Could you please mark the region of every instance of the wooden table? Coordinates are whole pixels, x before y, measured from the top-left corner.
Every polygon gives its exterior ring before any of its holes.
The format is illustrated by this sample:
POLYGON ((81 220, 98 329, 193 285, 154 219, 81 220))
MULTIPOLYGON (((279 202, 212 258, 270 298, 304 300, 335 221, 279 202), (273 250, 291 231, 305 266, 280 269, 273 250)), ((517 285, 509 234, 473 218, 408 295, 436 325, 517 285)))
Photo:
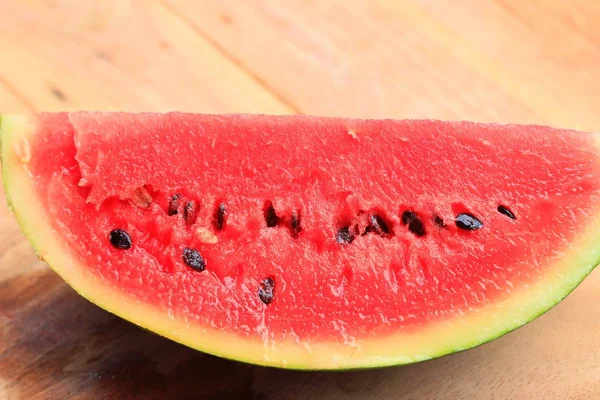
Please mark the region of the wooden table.
MULTIPOLYGON (((373 1, 285 0, 184 0, 162 1, 0 0, 0 111, 92 109, 96 110, 294 113, 364 117, 406 117, 551 124, 556 126, 591 130, 600 128, 600 1, 594 0, 385 0, 373 1)), ((195 352, 132 326, 80 298, 36 258, 3 204, 0 209, 0 399, 227 399, 600 399, 600 270, 595 273, 562 304, 524 328, 471 351, 412 366, 369 371, 334 373, 306 373, 260 368, 226 361, 195 352)))

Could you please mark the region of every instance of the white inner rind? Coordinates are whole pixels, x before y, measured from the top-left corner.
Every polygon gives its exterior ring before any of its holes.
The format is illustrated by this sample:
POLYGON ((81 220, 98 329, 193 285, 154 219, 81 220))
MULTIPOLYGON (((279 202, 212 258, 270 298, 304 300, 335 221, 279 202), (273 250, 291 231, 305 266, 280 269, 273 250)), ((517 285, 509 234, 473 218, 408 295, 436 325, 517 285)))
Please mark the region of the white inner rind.
POLYGON ((392 334, 382 337, 363 338, 359 344, 348 344, 337 342, 311 342, 291 340, 265 344, 259 339, 253 340, 207 326, 193 325, 178 317, 177 310, 165 311, 148 304, 141 303, 89 272, 89 268, 79 262, 52 228, 52 223, 38 202, 33 180, 26 167, 30 156, 27 152, 29 140, 35 129, 34 120, 21 116, 2 116, 0 130, 2 172, 7 199, 24 232, 40 257, 44 260, 71 286, 81 295, 99 306, 127 320, 182 344, 218 356, 263 365, 299 369, 352 369, 412 363, 471 348, 496 338, 527 323, 554 306, 570 293, 594 268, 600 260, 600 210, 591 218, 586 228, 557 262, 547 268, 547 272, 541 279, 515 291, 506 298, 445 320, 432 322, 413 332, 392 334))

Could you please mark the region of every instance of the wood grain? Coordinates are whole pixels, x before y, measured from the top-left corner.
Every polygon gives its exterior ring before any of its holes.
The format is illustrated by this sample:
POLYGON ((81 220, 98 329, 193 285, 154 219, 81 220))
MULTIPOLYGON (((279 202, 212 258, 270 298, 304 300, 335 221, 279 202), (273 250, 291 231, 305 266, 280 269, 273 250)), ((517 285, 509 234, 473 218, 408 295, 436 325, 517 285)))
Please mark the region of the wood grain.
POLYGON ((521 0, 485 1, 458 0, 450 7, 442 6, 439 1, 356 1, 348 8, 343 1, 294 1, 261 0, 250 2, 195 0, 169 0, 168 4, 187 21, 205 34, 210 33, 216 44, 252 73, 269 82, 272 88, 305 113, 373 117, 441 118, 504 122, 541 123, 585 129, 598 129, 597 99, 600 91, 597 66, 600 58, 599 39, 591 31, 600 11, 594 1, 579 1, 576 8, 561 0, 533 1, 521 6, 521 0))
POLYGON ((13 2, 3 1, 5 12, 12 16, 0 24, 0 46, 2 57, 0 76, 6 77, 37 109, 52 110, 74 110, 83 108, 130 111, 135 110, 167 111, 172 110, 214 112, 258 112, 284 114, 291 112, 258 83, 248 78, 247 74, 201 38, 177 16, 157 2, 112 1, 92 2, 69 0, 58 2, 39 1, 13 2))
MULTIPOLYGON (((214 0, 117 1, 39 0, 18 1, 0 0, 0 112, 90 109, 94 110, 298 113, 368 117, 400 117, 543 123, 572 128, 600 129, 600 30, 596 29, 600 14, 600 2, 593 0, 507 0, 454 0, 451 6, 436 0, 289 0, 218 1, 214 0)), ((307 373, 260 368, 219 359, 177 345, 114 317, 81 298, 35 257, 3 203, 0 207, 0 399, 372 399, 600 399, 600 272, 596 271, 560 305, 522 329, 476 349, 413 366, 367 371, 331 373, 307 373)))

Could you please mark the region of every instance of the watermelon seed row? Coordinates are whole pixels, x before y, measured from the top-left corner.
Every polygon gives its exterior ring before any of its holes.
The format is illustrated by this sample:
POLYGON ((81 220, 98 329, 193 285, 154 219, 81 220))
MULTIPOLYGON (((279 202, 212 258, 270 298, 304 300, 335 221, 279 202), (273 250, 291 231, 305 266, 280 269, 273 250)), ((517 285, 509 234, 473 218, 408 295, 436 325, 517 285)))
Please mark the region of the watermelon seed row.
MULTIPOLYGON (((426 232, 423 222, 413 210, 405 210, 401 217, 402 223, 407 226, 410 232, 420 237, 425 236, 426 232)), ((483 228, 483 223, 476 217, 469 213, 459 213, 455 219, 455 223, 458 228, 465 230, 477 230, 483 228)), ((390 235, 390 229, 382 218, 375 214, 369 217, 370 222, 362 235, 372 232, 383 236, 390 235)), ((356 225, 353 233, 348 225, 339 229, 336 235, 336 242, 344 245, 352 243, 358 233, 358 229, 356 225)), ((276 213, 271 201, 266 201, 264 208, 264 217, 267 227, 275 227, 279 225, 281 218, 276 213)), ((192 225, 197 218, 198 208, 196 201, 191 200, 184 206, 184 218, 188 226, 192 225)), ((218 231, 223 229, 227 212, 225 203, 220 203, 216 208, 213 224, 218 231)), ((115 248, 131 248, 131 240, 129 237, 129 247, 126 245, 127 240, 122 238, 123 234, 130 236, 124 231, 116 228, 111 234, 111 242, 115 248)), ((169 201, 167 213, 170 216, 178 214, 179 203, 181 199, 181 193, 173 194, 169 201)), ((145 188, 138 188, 134 194, 136 204, 147 207, 149 194, 145 188)), ((301 230, 299 213, 293 213, 290 219, 290 230, 293 237, 297 237, 301 230)), ((509 208, 503 205, 499 205, 496 211, 514 220, 516 216, 509 208)), ((434 213, 432 220, 438 227, 445 227, 443 219, 434 213)))
MULTIPOLYGON (((401 220, 411 233, 419 237, 426 236, 425 226, 419 216, 413 210, 405 210, 401 216, 401 220)), ((388 236, 393 233, 388 224, 380 215, 373 214, 369 216, 367 227, 362 235, 373 233, 383 236, 388 236)), ((189 267, 196 271, 201 272, 206 269, 206 262, 197 249, 185 247, 182 252, 183 262, 189 267)), ((118 249, 126 250, 132 248, 132 241, 130 236, 125 230, 118 228, 111 231, 109 235, 109 240, 112 246, 118 249)), ((470 213, 459 213, 455 218, 455 223, 458 228, 470 231, 483 228, 483 222, 470 213)), ((259 298, 266 306, 273 301, 275 282, 272 277, 267 277, 260 282, 258 293, 259 298)), ((336 242, 342 245, 347 245, 353 242, 358 234, 358 223, 354 227, 344 226, 337 231, 336 242)), ((278 226, 282 220, 277 214, 271 201, 266 201, 264 208, 264 217, 266 224, 269 228, 278 226)), ((193 199, 184 204, 183 216, 187 226, 191 226, 196 220, 198 213, 198 205, 193 199)), ((216 230, 222 230, 225 225, 227 214, 227 208, 225 203, 219 203, 215 210, 213 224, 216 230)), ((140 188, 134 192, 134 201, 138 206, 147 207, 152 201, 151 196, 145 188, 140 188)), ((169 200, 167 212, 168 216, 177 215, 181 198, 181 193, 175 193, 169 200)), ((297 237, 302 229, 300 225, 300 212, 292 214, 290 218, 290 231, 293 237, 297 237)), ((516 215, 507 207, 499 204, 496 211, 516 221, 516 215)), ((442 218, 435 213, 432 217, 433 223, 441 228, 447 227, 442 218)))
MULTIPOLYGON (((411 210, 405 210, 401 217, 402 222, 410 232, 419 237, 426 236, 425 225, 417 214, 411 210)), ((483 228, 483 222, 470 213, 460 213, 455 218, 455 223, 458 228, 464 230, 477 230, 483 228)), ((390 229, 382 218, 375 214, 370 216, 370 222, 362 235, 373 232, 382 236, 390 235, 390 229)), ((266 201, 263 210, 265 223, 270 228, 279 226, 282 220, 277 214, 271 201, 266 201)), ((357 227, 352 232, 350 226, 346 226, 339 229, 336 235, 336 241, 340 244, 346 245, 352 243, 358 234, 357 227)), ((197 203, 191 199, 184 207, 184 219, 189 227, 195 222, 197 215, 197 203)), ((215 229, 222 230, 224 226, 227 211, 225 203, 221 203, 217 206, 213 222, 215 229)), ((182 194, 178 193, 170 197, 167 212, 168 216, 177 215, 182 194)), ((301 230, 299 213, 293 213, 290 218, 290 232, 295 239, 301 230)), ((503 205, 499 205, 496 211, 514 220, 516 216, 509 208, 503 205)), ((446 227, 442 218, 434 214, 431 220, 439 227, 446 227)))

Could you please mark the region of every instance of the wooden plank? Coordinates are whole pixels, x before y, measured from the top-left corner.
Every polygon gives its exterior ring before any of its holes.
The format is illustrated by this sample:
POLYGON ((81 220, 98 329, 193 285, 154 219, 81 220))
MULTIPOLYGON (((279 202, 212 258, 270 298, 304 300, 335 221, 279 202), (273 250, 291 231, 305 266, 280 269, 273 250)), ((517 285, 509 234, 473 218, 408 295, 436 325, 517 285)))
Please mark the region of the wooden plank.
MULTIPOLYGON (((283 3, 272 0, 245 2, 199 0, 165 0, 191 24, 212 38, 215 44, 305 113, 378 117, 400 117, 466 119, 485 121, 546 123, 566 127, 597 129, 599 120, 595 100, 600 94, 597 84, 599 73, 597 67, 600 50, 583 39, 581 32, 573 32, 564 40, 556 40, 550 33, 543 35, 536 29, 523 27, 522 17, 506 12, 501 5, 491 0, 474 3, 468 0, 459 1, 451 7, 441 7, 439 2, 411 0, 407 1, 356 1, 349 8, 339 1, 290 1, 283 3), (573 46, 582 50, 567 65, 555 66, 561 54, 573 52, 573 46)), ((593 1, 578 1, 577 19, 579 31, 587 32, 600 15, 593 1)), ((558 16, 568 7, 567 3, 554 0, 550 5, 558 16)), ((551 20, 527 17, 544 27, 551 20)), ((527 4, 545 4, 540 0, 527 4)))
MULTIPOLYGON (((600 13, 600 3, 592 0, 573 0, 568 3, 560 0, 538 1, 528 2, 523 4, 517 0, 497 0, 498 5, 503 8, 510 14, 520 19, 523 24, 532 28, 540 35, 549 40, 562 42, 561 50, 568 50, 572 45, 573 35, 579 35, 581 39, 587 39, 589 43, 596 46, 600 45, 600 33, 596 28, 597 17, 600 13)), ((560 63, 562 54, 556 53, 556 58, 560 63)))
POLYGON ((125 2, 117 0, 101 2, 82 2, 72 0, 55 3, 39 0, 24 2, 6 2, 3 13, 10 15, 0 27, 0 75, 9 80, 37 109, 54 110, 94 109, 99 110, 145 111, 254 112, 283 114, 293 112, 268 91, 199 36, 177 16, 156 2, 125 2))
MULTIPOLYGON (((512 0, 482 1, 475 8, 470 0, 459 0, 449 9, 443 10, 430 2, 420 0, 423 9, 400 7, 392 1, 387 2, 390 7, 407 17, 443 26, 453 33, 441 39, 448 46, 454 46, 457 50, 456 55, 480 73, 487 76, 506 91, 528 103, 551 124, 568 127, 593 130, 597 129, 600 119, 597 110, 597 100, 600 93, 600 70, 596 67, 600 61, 600 35, 594 34, 593 24, 600 16, 600 3, 593 1, 564 2, 559 0, 524 2, 512 0), (453 41, 448 39, 452 35, 457 38, 453 41), (464 44, 459 49, 459 38, 464 44)), ((420 23, 421 28, 426 24, 420 23)))

